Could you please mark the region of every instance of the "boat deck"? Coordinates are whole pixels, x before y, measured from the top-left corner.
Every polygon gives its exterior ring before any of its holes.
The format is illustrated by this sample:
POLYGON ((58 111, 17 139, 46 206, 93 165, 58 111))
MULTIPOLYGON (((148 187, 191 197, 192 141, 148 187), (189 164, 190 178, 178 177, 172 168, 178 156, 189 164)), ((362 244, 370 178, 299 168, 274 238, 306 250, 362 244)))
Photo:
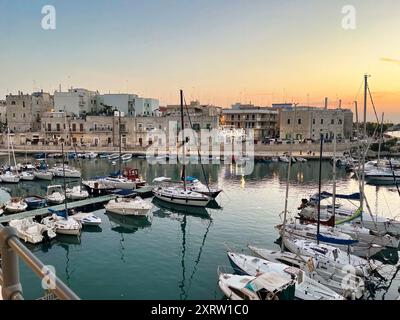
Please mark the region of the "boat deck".
MULTIPOLYGON (((48 215, 49 213, 49 209, 56 210, 65 210, 65 203, 57 205, 29 211, 13 214, 8 215, 4 215, 0 217, 0 223, 6 223, 12 220, 17 219, 22 219, 30 217, 48 215)), ((106 202, 115 198, 115 195, 106 195, 104 196, 96 197, 78 201, 68 202, 68 209, 72 209, 89 205, 100 204, 106 202)))
POLYGON ((134 191, 138 196, 143 197, 147 197, 152 196, 152 192, 153 186, 145 186, 137 189, 134 189, 134 191))

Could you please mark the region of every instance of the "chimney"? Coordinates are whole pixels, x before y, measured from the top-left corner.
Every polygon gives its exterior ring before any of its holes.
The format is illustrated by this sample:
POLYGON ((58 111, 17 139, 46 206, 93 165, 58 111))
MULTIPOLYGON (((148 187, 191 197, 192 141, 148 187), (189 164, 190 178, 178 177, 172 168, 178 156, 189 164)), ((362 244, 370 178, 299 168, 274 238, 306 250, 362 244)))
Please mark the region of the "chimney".
POLYGON ((325 97, 324 105, 324 109, 327 110, 328 108, 328 97, 325 97))

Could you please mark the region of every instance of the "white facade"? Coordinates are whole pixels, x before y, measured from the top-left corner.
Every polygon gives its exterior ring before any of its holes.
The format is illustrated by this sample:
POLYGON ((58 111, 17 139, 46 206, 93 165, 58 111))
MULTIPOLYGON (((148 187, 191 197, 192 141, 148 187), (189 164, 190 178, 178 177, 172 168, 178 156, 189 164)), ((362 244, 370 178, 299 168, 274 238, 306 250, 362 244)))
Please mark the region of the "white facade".
POLYGON ((68 113, 72 113, 76 115, 81 115, 87 113, 96 112, 98 108, 99 102, 98 96, 99 96, 98 92, 88 91, 90 90, 79 88, 72 88, 65 92, 54 92, 54 111, 64 111, 68 113))
POLYGON ((4 100, 0 100, 0 124, 6 123, 7 119, 6 110, 7 110, 6 105, 6 101, 4 100))
POLYGON ((129 116, 155 116, 159 115, 159 99, 143 98, 135 94, 103 94, 102 97, 103 103, 104 105, 114 107, 121 111, 125 114, 129 116))

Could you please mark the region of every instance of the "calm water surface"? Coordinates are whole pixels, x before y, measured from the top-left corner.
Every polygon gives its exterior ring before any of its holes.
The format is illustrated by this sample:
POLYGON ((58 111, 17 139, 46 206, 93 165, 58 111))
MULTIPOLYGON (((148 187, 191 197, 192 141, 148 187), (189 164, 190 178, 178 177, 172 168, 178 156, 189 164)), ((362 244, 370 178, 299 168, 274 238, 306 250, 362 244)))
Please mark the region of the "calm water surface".
MULTIPOLYGON (((283 210, 287 175, 287 165, 282 163, 256 164, 253 173, 247 176, 241 176, 241 168, 233 165, 205 165, 206 173, 212 184, 220 186, 224 191, 217 199, 223 209, 208 209, 208 217, 182 213, 155 205, 151 219, 147 223, 133 219, 107 215, 101 210, 97 212, 103 222, 100 229, 85 229, 80 238, 64 236, 50 245, 35 246, 31 248, 45 264, 53 265, 59 277, 63 280, 83 299, 221 299, 222 295, 217 286, 217 267, 230 265, 226 256, 226 247, 247 252, 246 245, 250 243, 262 245, 271 249, 277 249, 275 225, 281 222, 281 214, 283 210)), ((294 164, 290 179, 289 208, 290 214, 294 216, 301 199, 318 191, 318 162, 310 161, 304 164, 294 164)), ((393 190, 386 187, 366 186, 366 193, 372 209, 382 215, 393 217, 400 214, 399 195, 393 190)), ((158 176, 168 176, 178 180, 180 174, 180 165, 148 165, 145 160, 133 159, 127 165, 138 168, 143 178, 149 181, 158 176)), ((109 174, 117 170, 109 161, 97 159, 70 163, 74 166, 81 167, 84 178, 109 174)), ((43 294, 39 279, 21 263, 23 287, 26 298, 37 298, 43 294)), ((9 185, 13 196, 24 196, 30 194, 45 194, 47 182, 24 182, 17 186, 9 185)), ((338 192, 356 192, 359 184, 343 171, 338 171, 338 192)), ((398 280, 394 280, 389 289, 377 291, 376 299, 388 299, 397 297, 398 280)), ((332 190, 332 166, 326 161, 323 165, 323 190, 332 190)), ((202 178, 200 165, 190 165, 187 174, 202 178)))

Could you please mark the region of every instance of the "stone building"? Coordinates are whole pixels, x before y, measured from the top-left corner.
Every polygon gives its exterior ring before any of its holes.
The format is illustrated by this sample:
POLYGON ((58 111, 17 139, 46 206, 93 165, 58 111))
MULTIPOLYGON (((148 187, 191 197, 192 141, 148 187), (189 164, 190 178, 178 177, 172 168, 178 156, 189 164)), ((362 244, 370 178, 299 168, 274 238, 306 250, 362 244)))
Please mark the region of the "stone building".
POLYGON ((299 140, 311 139, 312 140, 319 140, 321 133, 327 139, 332 139, 336 132, 336 137, 339 139, 348 139, 352 137, 353 115, 352 110, 346 109, 334 109, 320 108, 305 106, 300 106, 295 109, 284 109, 280 111, 280 137, 283 139, 290 139, 293 131, 293 138, 299 140))
POLYGON ((102 101, 105 106, 109 106, 115 108, 120 111, 129 116, 157 116, 159 113, 159 100, 151 98, 142 98, 135 94, 102 94, 102 101))
POLYGON ((253 130, 255 142, 260 141, 266 138, 272 138, 277 136, 278 132, 278 111, 267 107, 260 107, 249 104, 248 105, 236 104, 230 109, 223 109, 222 113, 223 115, 223 123, 224 125, 239 129, 244 129, 248 135, 249 130, 253 130))
POLYGON ((81 88, 72 88, 65 92, 56 91, 54 94, 54 111, 66 112, 74 114, 78 116, 93 113, 97 113, 101 108, 102 102, 100 94, 97 92, 81 88))
POLYGON ((12 132, 31 132, 40 131, 42 114, 53 109, 53 97, 48 93, 40 92, 35 92, 31 94, 23 94, 23 92, 18 92, 18 95, 14 95, 10 94, 6 96, 6 101, 7 109, 6 107, 7 122, 8 126, 12 132))
POLYGON ((6 110, 7 110, 6 105, 6 100, 0 100, 0 126, 5 125, 7 121, 7 117, 6 110))

